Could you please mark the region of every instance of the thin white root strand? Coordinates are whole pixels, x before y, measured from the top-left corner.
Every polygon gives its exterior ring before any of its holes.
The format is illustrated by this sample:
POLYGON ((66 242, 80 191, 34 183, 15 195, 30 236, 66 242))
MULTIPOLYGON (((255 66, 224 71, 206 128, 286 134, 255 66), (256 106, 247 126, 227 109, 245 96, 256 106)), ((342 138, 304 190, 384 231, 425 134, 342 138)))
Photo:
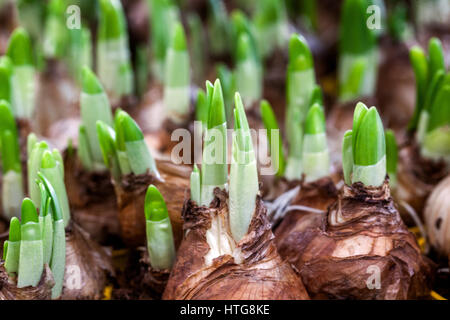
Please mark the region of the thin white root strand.
POLYGON ((298 186, 289 190, 282 194, 276 199, 272 202, 265 202, 266 207, 268 211, 268 216, 273 225, 274 223, 283 218, 287 211, 286 210, 289 205, 299 192, 302 187, 298 186))
MULTIPOLYGON (((420 232, 425 239, 427 239, 427 234, 424 226, 419 217, 414 209, 414 208, 404 201, 400 201, 399 204, 404 207, 407 212, 411 217, 418 228, 419 228, 420 232)), ((429 252, 429 248, 428 241, 425 241, 425 247, 424 249, 426 255, 429 252)))

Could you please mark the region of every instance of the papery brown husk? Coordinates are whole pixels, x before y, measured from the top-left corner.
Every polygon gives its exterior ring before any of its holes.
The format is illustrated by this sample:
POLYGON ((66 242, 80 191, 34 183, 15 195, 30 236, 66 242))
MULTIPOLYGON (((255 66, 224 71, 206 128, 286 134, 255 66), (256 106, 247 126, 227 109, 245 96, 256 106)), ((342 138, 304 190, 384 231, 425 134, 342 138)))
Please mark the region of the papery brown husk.
POLYGON ((65 175, 65 184, 70 205, 73 208, 72 213, 73 218, 82 228, 88 232, 95 241, 103 242, 107 240, 108 236, 114 235, 119 235, 120 231, 117 216, 118 212, 114 188, 111 182, 110 174, 108 170, 96 172, 89 172, 84 169, 76 155, 76 148, 70 153, 66 149, 63 154, 65 175))
POLYGON ((4 262, 2 259, 0 262, 0 300, 51 300, 51 291, 54 285, 54 281, 52 272, 47 264, 44 265, 44 270, 41 277, 40 281, 36 287, 32 287, 30 286, 22 288, 18 288, 16 283, 16 279, 11 279, 8 275, 4 267, 4 262))
POLYGON ((154 184, 161 193, 166 203, 172 225, 174 239, 176 247, 180 244, 182 237, 182 220, 180 214, 187 191, 189 187, 189 177, 190 171, 188 167, 182 166, 178 168, 174 165, 164 161, 157 161, 157 166, 163 180, 160 180, 148 173, 140 175, 129 174, 123 178, 120 184, 115 187, 118 202, 120 230, 122 238, 127 245, 133 247, 145 245, 146 241, 144 204, 146 192, 149 185, 154 184))
POLYGON ((65 300, 96 299, 101 299, 109 277, 114 277, 114 270, 112 264, 110 250, 100 246, 90 238, 89 234, 74 222, 70 222, 69 226, 66 229, 66 262, 64 280, 64 284, 61 299, 65 300))
POLYGON ((365 188, 360 182, 349 186, 345 185, 338 199, 323 217, 321 225, 314 228, 309 228, 302 232, 292 232, 279 249, 281 255, 288 258, 298 271, 311 297, 317 299, 413 299, 429 295, 434 265, 429 259, 422 255, 414 237, 403 223, 390 195, 387 179, 380 188, 365 188), (373 284, 371 277, 376 270, 380 270, 380 287, 371 289, 368 283, 373 284), (332 223, 335 219, 339 219, 339 224, 332 223))
MULTIPOLYGON (((326 212, 329 206, 337 200, 338 192, 331 178, 329 177, 323 177, 321 179, 307 183, 302 181, 300 185, 300 189, 297 195, 290 204, 292 205, 300 205, 309 207, 326 212)), ((303 231, 312 226, 320 226, 323 214, 299 210, 292 210, 287 213, 279 225, 274 228, 275 239, 277 248, 281 248, 286 238, 289 238, 290 234, 294 232, 303 231)), ((280 255, 283 253, 280 250, 280 255)), ((289 245, 293 245, 291 242, 289 245)))
POLYGON ((152 268, 149 259, 147 247, 139 247, 130 252, 127 265, 119 280, 119 289, 114 290, 114 299, 129 300, 156 300, 160 299, 165 288, 170 274, 170 270, 157 270, 152 268))
MULTIPOLYGON (((400 149, 399 154, 397 181, 397 185, 393 192, 394 199, 398 202, 403 201, 411 205, 421 218, 422 217, 426 199, 434 188, 448 173, 447 167, 445 161, 435 161, 423 158, 420 154, 419 148, 415 140, 411 139, 400 149)), ((414 224, 413 220, 403 207, 404 206, 400 206, 400 212, 402 217, 407 224, 414 224)))
POLYGON ((210 228, 213 215, 217 215, 228 224, 228 209, 226 192, 215 189, 215 198, 209 207, 199 207, 190 200, 186 201, 183 209, 184 229, 187 233, 178 251, 177 259, 162 298, 168 300, 213 300, 217 299, 226 300, 267 300, 310 299, 298 277, 288 264, 281 259, 277 252, 271 227, 266 215, 266 210, 260 197, 256 198, 256 208, 247 233, 237 245, 240 250, 243 259, 242 263, 237 264, 231 255, 222 255, 214 259, 209 267, 205 263, 205 256, 210 249, 206 239, 206 232, 210 228))

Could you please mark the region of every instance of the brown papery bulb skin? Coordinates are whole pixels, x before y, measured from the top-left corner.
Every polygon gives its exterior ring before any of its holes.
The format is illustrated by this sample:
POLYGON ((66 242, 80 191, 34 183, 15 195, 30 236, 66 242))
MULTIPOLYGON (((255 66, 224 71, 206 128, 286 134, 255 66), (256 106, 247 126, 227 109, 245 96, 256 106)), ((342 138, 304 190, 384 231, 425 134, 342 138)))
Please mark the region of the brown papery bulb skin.
POLYGON ((114 277, 114 270, 112 265, 111 254, 108 250, 102 247, 92 240, 87 232, 82 229, 82 228, 72 221, 66 229, 66 262, 63 289, 61 299, 66 300, 84 300, 101 299, 103 296, 104 289, 108 282, 108 277, 114 277))
POLYGON ((165 161, 157 161, 157 166, 162 178, 161 180, 148 173, 140 175, 129 174, 123 178, 120 184, 115 186, 119 211, 119 220, 122 239, 130 247, 144 246, 146 242, 145 219, 144 209, 146 192, 149 185, 154 184, 161 193, 166 202, 173 231, 175 244, 177 248, 181 242, 182 236, 182 219, 180 214, 184 201, 189 195, 187 191, 189 187, 189 179, 190 171, 186 165, 176 169, 176 166, 165 161))
MULTIPOLYGON (((291 205, 300 205, 310 207, 324 212, 325 213, 329 206, 337 200, 338 192, 331 178, 329 177, 325 177, 309 183, 302 182, 300 191, 291 203, 291 205)), ((314 212, 310 212, 298 210, 294 210, 289 212, 288 212, 279 225, 276 227, 274 232, 277 246, 279 249, 284 247, 284 242, 287 241, 286 245, 294 245, 294 251, 299 245, 294 244, 294 240, 290 239, 291 235, 296 233, 305 231, 308 228, 321 226, 323 214, 314 212)), ((282 254, 284 251, 279 251, 283 258, 285 258, 282 254)))
POLYGON ((266 215, 266 210, 260 197, 256 198, 256 208, 247 233, 240 242, 236 244, 232 254, 224 254, 217 256, 208 264, 206 258, 211 249, 206 238, 207 231, 211 228, 214 219, 219 219, 222 223, 223 232, 231 239, 231 233, 229 229, 227 200, 228 196, 225 192, 216 189, 215 198, 209 208, 204 206, 200 207, 190 200, 186 201, 183 210, 184 228, 186 235, 179 249, 176 262, 172 270, 163 298, 167 300, 276 300, 309 299, 308 295, 300 280, 288 264, 281 259, 277 252, 271 227, 266 215), (236 255, 242 261, 237 261, 236 255))
POLYGON ((450 256, 450 175, 449 175, 437 185, 427 200, 424 212, 424 218, 429 242, 437 251, 441 256, 450 256))
POLYGON ((85 230, 89 233, 93 240, 103 243, 112 235, 115 236, 119 234, 119 223, 117 217, 118 212, 116 200, 110 174, 108 170, 90 172, 84 169, 76 155, 75 148, 70 154, 66 149, 63 154, 65 175, 64 176, 67 193, 72 210, 73 219, 85 230))
POLYGON ((414 237, 407 229, 401 219, 390 195, 387 179, 381 187, 364 187, 361 182, 349 186, 345 185, 338 199, 323 217, 320 225, 303 231, 292 232, 279 248, 280 254, 293 264, 298 271, 311 297, 315 299, 412 299, 429 295, 434 264, 422 255, 414 237))
POLYGON ((0 264, 0 300, 51 300, 51 291, 55 283, 52 272, 47 264, 45 264, 43 273, 39 282, 35 288, 30 286, 22 288, 18 288, 16 284, 16 279, 11 279, 4 267, 4 263, 3 260, 0 264))

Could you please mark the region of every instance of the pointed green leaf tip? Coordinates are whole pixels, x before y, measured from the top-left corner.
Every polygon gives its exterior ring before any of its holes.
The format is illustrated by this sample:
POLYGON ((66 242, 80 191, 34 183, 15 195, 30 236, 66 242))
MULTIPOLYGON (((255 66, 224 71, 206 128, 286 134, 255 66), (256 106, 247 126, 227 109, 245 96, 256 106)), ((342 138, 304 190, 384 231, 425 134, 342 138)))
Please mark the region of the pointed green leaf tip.
POLYGON ((103 159, 107 167, 111 167, 111 162, 110 157, 114 156, 116 152, 115 141, 115 134, 114 130, 107 125, 107 124, 100 120, 96 121, 96 128, 99 141, 101 148, 103 159))
POLYGON ((297 34, 293 34, 290 39, 289 44, 289 62, 288 66, 289 70, 294 71, 300 71, 307 70, 313 68, 313 58, 310 50, 306 41, 302 36, 297 34))
POLYGON ((48 151, 45 151, 42 157, 41 167, 44 169, 50 169, 55 168, 57 164, 51 152, 47 150, 48 151))
POLYGON ((131 116, 129 116, 125 111, 121 111, 124 113, 123 118, 120 123, 122 127, 124 137, 124 141, 127 142, 143 140, 144 136, 139 126, 138 125, 131 116))
POLYGON ((119 0, 100 0, 100 10, 101 8, 99 33, 101 39, 116 39, 121 37, 125 35, 126 29, 125 18, 122 6, 119 0))
POLYGON ((316 134, 325 132, 325 119, 324 114, 319 104, 315 103, 310 109, 307 114, 305 122, 305 134, 316 134))
POLYGON ((104 92, 103 86, 102 85, 97 77, 93 71, 88 67, 84 66, 82 70, 82 91, 90 95, 97 94, 104 92))
POLYGON ((29 222, 39 222, 36 208, 32 200, 28 198, 25 198, 22 203, 21 211, 21 215, 22 225, 25 224, 29 222))
POLYGON ((358 131, 356 133, 356 146, 353 153, 354 157, 354 163, 357 165, 367 166, 376 164, 386 153, 386 148, 383 124, 375 107, 371 107, 362 118, 358 131))
POLYGON ((235 121, 235 130, 237 130, 237 139, 240 150, 248 152, 252 149, 252 143, 245 111, 240 94, 237 91, 235 94, 235 107, 234 111, 235 121))
POLYGON ((145 202, 145 214, 146 220, 155 221, 160 221, 168 218, 168 211, 163 197, 157 188, 153 184, 148 187, 146 195, 145 202))
POLYGON ((428 55, 429 53, 429 73, 428 80, 432 81, 431 80, 435 73, 440 70, 444 70, 445 72, 445 63, 443 50, 441 42, 438 38, 434 37, 430 39, 429 44, 428 55))
POLYGON ((117 149, 121 151, 125 151, 126 150, 124 134, 124 130, 123 123, 124 119, 128 117, 128 114, 124 111, 120 109, 119 108, 116 112, 115 119, 115 123, 116 139, 116 143, 117 149))
POLYGON ((32 65, 33 63, 32 55, 32 51, 30 39, 28 34, 24 28, 19 27, 15 29, 10 38, 8 47, 7 54, 15 66, 28 65, 32 65))
POLYGON ((219 79, 216 79, 212 96, 211 104, 209 108, 208 125, 208 129, 215 128, 213 127, 219 126, 226 122, 225 106, 224 105, 223 94, 221 84, 219 79))
POLYGON ((252 58, 252 54, 250 40, 249 36, 245 33, 241 33, 238 40, 237 49, 237 54, 236 56, 238 61, 245 61, 252 58))
POLYGON ((47 178, 40 172, 38 172, 38 176, 44 185, 47 192, 52 200, 50 203, 51 203, 51 207, 54 221, 58 221, 63 219, 63 215, 59 199, 54 188, 47 178))
POLYGON ((13 217, 10 222, 9 239, 10 242, 16 242, 21 240, 21 227, 19 219, 17 217, 13 217))
POLYGON ((205 91, 201 89, 199 89, 197 94, 196 111, 196 119, 197 121, 201 121, 202 123, 207 124, 208 120, 208 103, 205 91))
POLYGON ((354 112, 353 123, 352 133, 353 132, 352 149, 355 150, 356 146, 356 138, 359 127, 363 118, 368 110, 367 106, 364 103, 360 102, 356 105, 354 112))
POLYGON ((184 51, 187 49, 186 38, 183 26, 179 21, 174 27, 173 35, 171 44, 172 48, 176 51, 184 51))

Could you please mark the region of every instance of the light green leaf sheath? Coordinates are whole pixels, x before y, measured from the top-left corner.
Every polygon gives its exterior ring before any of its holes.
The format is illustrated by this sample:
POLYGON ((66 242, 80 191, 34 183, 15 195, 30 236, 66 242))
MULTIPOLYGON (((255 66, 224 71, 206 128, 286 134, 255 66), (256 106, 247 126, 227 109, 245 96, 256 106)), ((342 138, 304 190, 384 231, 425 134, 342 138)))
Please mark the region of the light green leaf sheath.
POLYGON ((303 169, 306 176, 306 181, 313 181, 328 175, 330 168, 330 160, 325 129, 325 118, 322 109, 319 104, 315 103, 310 109, 305 120, 305 132, 303 144, 303 169))
POLYGON ((133 77, 130 59, 130 53, 127 32, 127 26, 125 17, 120 0, 100 0, 100 7, 99 38, 97 53, 97 64, 99 77, 104 85, 107 92, 112 95, 114 99, 119 98, 123 95, 127 95, 132 93, 134 89, 133 77))
POLYGON ((422 111, 427 89, 428 74, 429 74, 427 59, 424 52, 421 48, 417 46, 413 46, 410 50, 410 60, 414 71, 416 84, 416 105, 413 116, 408 126, 410 130, 416 129, 419 119, 421 111, 422 111))
POLYGON ((121 179, 121 172, 116 150, 116 135, 114 129, 113 129, 102 121, 97 121, 96 125, 97 129, 97 132, 102 152, 104 162, 106 166, 110 169, 113 179, 118 183, 121 179))
POLYGON ((10 221, 9 240, 5 242, 3 250, 3 258, 5 261, 5 268, 8 273, 13 273, 18 272, 20 251, 21 233, 21 227, 20 222, 17 217, 13 217, 10 221))
POLYGON ((119 126, 122 126, 124 140, 126 152, 132 172, 137 175, 146 173, 148 170, 157 177, 160 177, 159 173, 156 167, 156 164, 144 139, 144 135, 136 122, 135 122, 127 113, 119 123, 119 126))
POLYGON ((124 129, 121 123, 129 115, 121 109, 117 109, 115 118, 116 140, 116 149, 117 157, 122 175, 126 175, 132 172, 128 157, 126 153, 126 149, 124 135, 124 129))
POLYGON ((190 180, 191 200, 196 202, 198 204, 202 203, 201 202, 201 179, 200 172, 196 164, 194 164, 194 167, 192 172, 191 173, 190 180))
POLYGON ((311 97, 316 86, 316 82, 312 55, 305 39, 301 36, 297 34, 293 34, 290 39, 289 44, 289 59, 287 71, 286 88, 287 92, 287 109, 285 121, 287 137, 290 150, 296 142, 298 133, 298 125, 302 126, 308 110, 310 106, 311 97))
POLYGON ((43 248, 42 237, 36 208, 30 199, 25 198, 22 204, 21 240, 19 259, 18 278, 17 287, 20 288, 31 286, 35 287, 39 282, 44 268, 43 255, 43 248))
POLYGON ((283 150, 283 145, 280 131, 277 120, 273 111, 268 101, 264 100, 261 102, 260 109, 261 115, 265 129, 267 130, 267 135, 268 141, 270 148, 270 154, 272 158, 272 166, 275 171, 277 176, 283 176, 285 169, 286 165, 283 150), (274 139, 273 136, 278 136, 279 137, 274 139))
POLYGON ((236 85, 238 90, 242 93, 242 97, 247 108, 251 108, 252 104, 260 99, 262 94, 262 68, 259 61, 255 57, 253 52, 248 34, 242 33, 239 38, 238 42, 237 53, 236 85))
POLYGON ((41 172, 48 180, 53 187, 55 191, 60 204, 65 226, 67 226, 70 220, 70 209, 66 189, 64 184, 64 180, 58 167, 56 161, 51 152, 45 151, 42 157, 41 172))
POLYGON ((29 154, 27 165, 28 169, 28 189, 30 193, 30 196, 34 203, 39 206, 41 205, 40 200, 41 202, 40 192, 39 188, 35 181, 37 179, 38 173, 41 167, 43 153, 48 150, 48 144, 44 141, 35 144, 32 150, 31 154, 29 154))
POLYGON ((386 174, 386 146, 383 125, 375 107, 372 107, 368 110, 367 110, 360 120, 359 127, 353 130, 353 139, 356 139, 355 146, 353 152, 354 164, 352 182, 361 182, 367 186, 380 186, 384 181, 386 174))
POLYGON ((297 109, 292 109, 292 118, 288 121, 292 121, 292 124, 289 129, 291 130, 290 135, 288 135, 289 145, 289 154, 287 160, 285 176, 288 180, 299 179, 301 178, 303 171, 302 157, 303 153, 302 151, 303 147, 303 127, 300 121, 301 118, 300 113, 301 111, 297 109))
POLYGON ((41 225, 41 231, 43 242, 43 247, 44 263, 50 265, 51 255, 52 255, 53 237, 53 218, 50 212, 51 201, 52 201, 47 192, 43 183, 39 181, 39 186, 41 193, 41 203, 39 221, 41 225))
POLYGON ((50 261, 50 268, 52 271, 55 282, 55 284, 52 290, 52 299, 56 299, 61 295, 63 284, 65 270, 66 256, 66 249, 65 226, 60 201, 54 187, 48 179, 42 174, 38 172, 39 180, 43 183, 48 194, 52 201, 50 202, 53 221, 53 238, 52 253, 50 261))
POLYGON ((250 132, 243 105, 239 93, 235 94, 235 130, 233 139, 232 162, 230 172, 229 202, 230 220, 230 227, 232 235, 236 242, 239 242, 246 233, 254 213, 256 202, 256 198, 259 191, 258 178, 256 163, 250 132))
POLYGON ((351 177, 353 170, 353 161, 352 140, 352 130, 347 130, 349 131, 346 131, 343 138, 342 149, 342 160, 343 172, 344 180, 347 185, 351 185, 351 177))
POLYGON ((209 90, 208 100, 210 101, 208 120, 208 128, 205 135, 201 175, 201 204, 208 206, 214 197, 213 192, 216 187, 223 189, 226 187, 228 175, 227 160, 226 162, 227 152, 227 145, 226 116, 222 90, 220 80, 216 79, 213 90, 209 90))
POLYGON ((165 68, 164 87, 164 103, 168 117, 176 123, 181 123, 186 120, 187 115, 189 111, 190 95, 189 89, 190 83, 190 76, 189 55, 187 50, 185 33, 181 23, 177 23, 174 27, 174 32, 173 30, 171 45, 167 52, 165 68))
POLYGON ((145 202, 146 228, 148 251, 152 268, 159 270, 170 269, 175 261, 175 247, 173 237, 172 228, 165 202, 160 192, 154 185, 150 185, 147 191, 145 202))
POLYGON ((82 90, 80 103, 82 123, 85 128, 89 150, 91 155, 94 167, 102 167, 103 161, 99 143, 96 130, 96 121, 100 120, 111 126, 113 125, 113 121, 111 107, 107 97, 100 82, 93 72, 88 67, 84 67, 82 74, 82 90))

